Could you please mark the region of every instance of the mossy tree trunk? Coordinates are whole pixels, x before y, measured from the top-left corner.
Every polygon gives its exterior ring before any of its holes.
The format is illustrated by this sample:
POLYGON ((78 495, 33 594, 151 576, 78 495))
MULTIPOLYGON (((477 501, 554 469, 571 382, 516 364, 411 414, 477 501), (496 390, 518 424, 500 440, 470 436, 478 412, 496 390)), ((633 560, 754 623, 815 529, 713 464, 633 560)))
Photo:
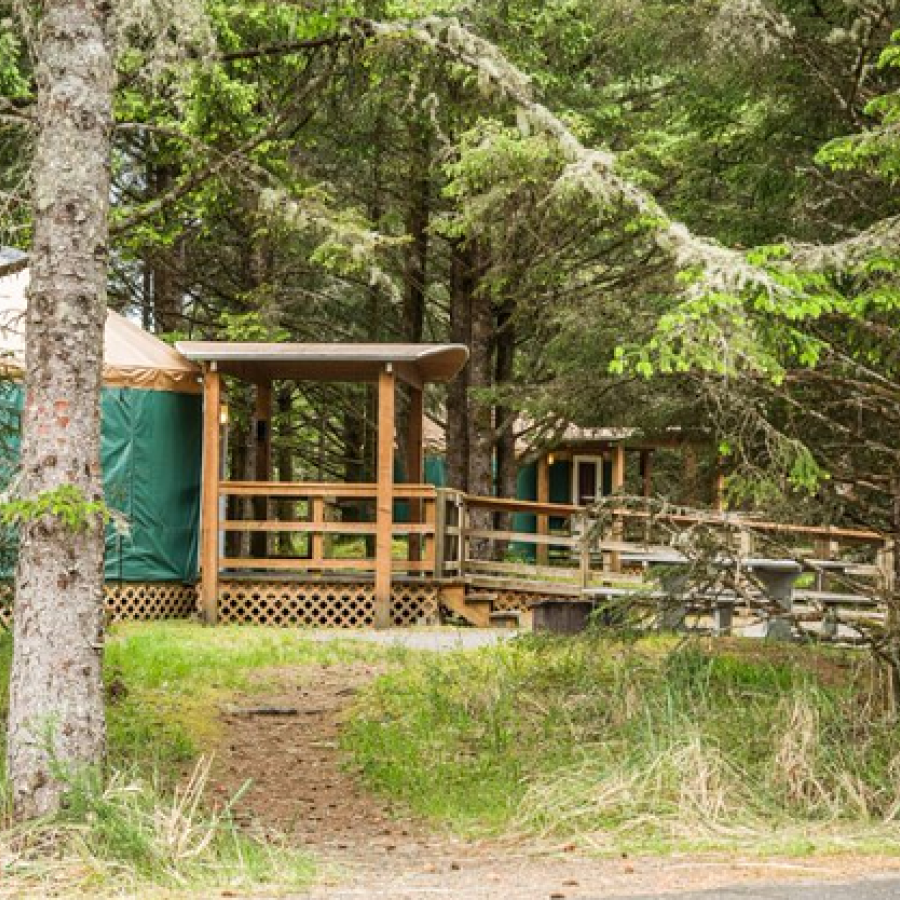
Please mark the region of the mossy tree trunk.
MULTIPOLYGON (((106 296, 113 72, 108 2, 48 0, 42 6, 37 41, 36 153, 33 174, 35 215, 27 325, 27 346, 21 465, 21 496, 28 500, 67 486, 75 486, 85 502, 102 499, 100 456, 100 397, 106 296)), ((25 819, 55 812, 65 790, 60 772, 101 765, 106 747, 102 680, 103 574, 104 533, 100 515, 93 515, 84 529, 71 529, 59 515, 46 515, 23 522, 16 580, 16 603, 8 733, 8 773, 16 814, 25 819)))

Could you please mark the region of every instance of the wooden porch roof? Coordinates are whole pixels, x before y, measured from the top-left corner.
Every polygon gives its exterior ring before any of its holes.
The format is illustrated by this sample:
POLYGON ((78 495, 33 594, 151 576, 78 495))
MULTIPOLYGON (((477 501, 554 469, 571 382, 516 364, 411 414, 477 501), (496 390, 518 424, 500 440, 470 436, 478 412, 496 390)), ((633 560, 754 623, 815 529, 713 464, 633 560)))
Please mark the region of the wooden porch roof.
POLYGON ((282 343, 181 341, 175 347, 190 360, 207 364, 214 363, 219 372, 250 381, 278 379, 357 382, 376 381, 387 364, 393 366, 400 378, 417 386, 430 382, 446 382, 452 380, 464 366, 468 358, 468 348, 458 344, 350 343, 282 343))

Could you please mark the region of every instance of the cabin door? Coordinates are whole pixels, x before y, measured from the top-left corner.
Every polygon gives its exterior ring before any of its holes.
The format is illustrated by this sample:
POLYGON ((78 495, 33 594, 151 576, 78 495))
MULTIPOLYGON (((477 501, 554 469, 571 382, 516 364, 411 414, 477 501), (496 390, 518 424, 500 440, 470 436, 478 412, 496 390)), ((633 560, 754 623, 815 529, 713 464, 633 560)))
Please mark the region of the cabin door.
POLYGON ((591 505, 603 496, 603 458, 598 456, 575 456, 573 460, 573 483, 572 492, 573 502, 577 505, 591 505))

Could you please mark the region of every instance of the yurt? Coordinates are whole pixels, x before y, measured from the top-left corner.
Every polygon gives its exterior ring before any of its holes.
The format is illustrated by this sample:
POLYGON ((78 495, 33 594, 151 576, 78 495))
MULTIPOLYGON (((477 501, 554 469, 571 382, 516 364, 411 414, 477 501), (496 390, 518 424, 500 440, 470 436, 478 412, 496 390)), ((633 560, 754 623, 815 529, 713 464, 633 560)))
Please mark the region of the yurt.
MULTIPOLYGON (((106 323, 102 404, 102 460, 106 503, 121 514, 119 527, 110 526, 107 533, 106 576, 108 585, 132 585, 133 589, 126 591, 129 608, 116 610, 124 617, 140 617, 177 612, 171 605, 183 608, 189 603, 189 592, 164 587, 192 583, 197 571, 202 420, 202 401, 198 368, 172 348, 116 312, 109 311, 106 323)), ((24 364, 26 293, 29 281, 27 269, 0 277, 0 365, 6 413, 15 416, 22 401, 21 377, 24 364)), ((14 460, 15 450, 5 452, 6 469, 14 460)))

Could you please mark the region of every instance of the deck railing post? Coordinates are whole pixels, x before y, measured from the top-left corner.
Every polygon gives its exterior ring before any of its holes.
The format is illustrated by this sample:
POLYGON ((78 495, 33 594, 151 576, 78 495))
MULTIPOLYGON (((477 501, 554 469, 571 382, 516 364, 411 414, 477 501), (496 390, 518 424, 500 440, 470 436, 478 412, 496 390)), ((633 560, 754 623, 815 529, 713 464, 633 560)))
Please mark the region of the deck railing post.
POLYGON ((312 498, 308 501, 311 507, 311 521, 314 526, 318 526, 317 530, 313 531, 310 536, 310 566, 320 569, 324 567, 324 535, 321 527, 325 520, 324 513, 324 497, 318 496, 312 498))
POLYGON ((444 565, 446 557, 446 545, 447 509, 447 492, 442 489, 437 489, 433 506, 434 528, 434 537, 432 546, 433 560, 433 574, 436 579, 444 578, 444 565))
POLYGON ((221 421, 221 376, 212 363, 204 375, 203 386, 202 500, 201 511, 201 605, 203 617, 208 624, 214 624, 217 620, 219 565, 219 504, 221 421))
POLYGON ((584 589, 588 587, 590 583, 591 567, 591 560, 590 545, 591 541, 590 528, 590 521, 586 513, 583 513, 573 518, 573 525, 576 520, 578 523, 580 541, 579 546, 579 579, 581 588, 584 589))
POLYGON ((379 372, 378 385, 377 477, 375 588, 375 626, 386 629, 391 623, 393 507, 394 494, 393 481, 395 426, 395 397, 396 381, 393 367, 389 363, 379 372))
POLYGON ((470 522, 469 507, 466 495, 461 492, 457 494, 458 528, 459 533, 458 540, 458 576, 462 579, 465 575, 466 561, 468 557, 469 543, 468 533, 470 529, 470 522))

